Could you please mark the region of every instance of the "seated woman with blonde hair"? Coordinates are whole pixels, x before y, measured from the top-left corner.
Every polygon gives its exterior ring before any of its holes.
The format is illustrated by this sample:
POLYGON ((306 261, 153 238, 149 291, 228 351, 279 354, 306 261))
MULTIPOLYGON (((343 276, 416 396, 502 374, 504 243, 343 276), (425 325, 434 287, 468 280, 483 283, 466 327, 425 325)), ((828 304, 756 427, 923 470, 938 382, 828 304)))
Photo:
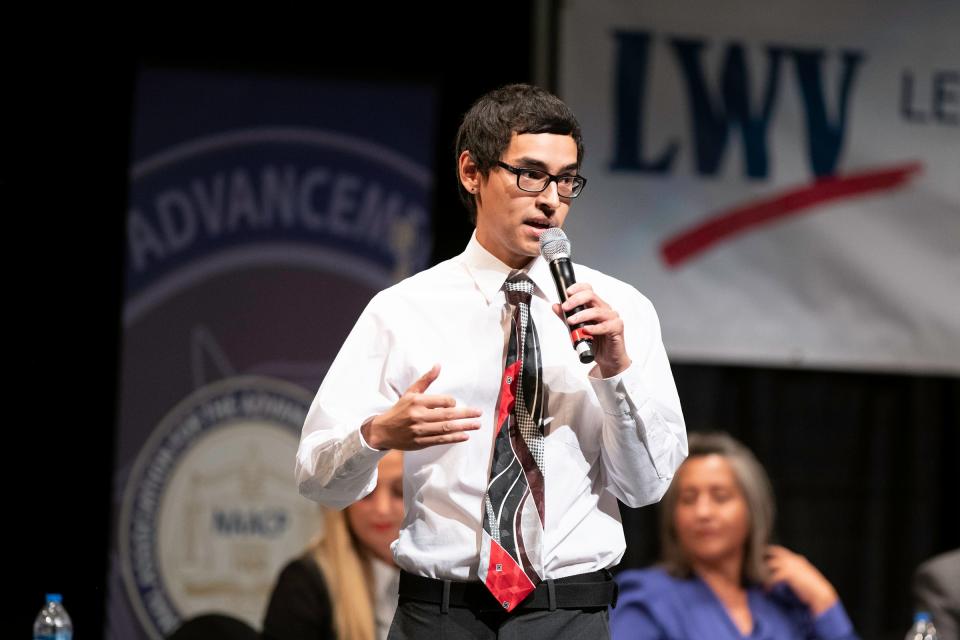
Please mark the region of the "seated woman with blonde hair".
POLYGON ((857 637, 835 589, 819 571, 803 557, 782 547, 769 544, 774 516, 773 495, 767 475, 752 453, 729 435, 693 433, 689 436, 689 458, 682 464, 662 502, 661 521, 662 565, 654 569, 626 571, 617 576, 621 594, 610 616, 613 640, 666 638, 715 639, 766 638, 779 640, 806 639, 839 640, 857 637))
POLYGON ((322 508, 322 531, 313 541, 305 554, 289 563, 282 571, 273 590, 264 620, 262 636, 265 640, 372 640, 386 637, 397 604, 399 569, 395 566, 390 546, 397 538, 404 511, 402 496, 402 453, 393 450, 379 461, 377 486, 369 495, 341 511, 322 508))

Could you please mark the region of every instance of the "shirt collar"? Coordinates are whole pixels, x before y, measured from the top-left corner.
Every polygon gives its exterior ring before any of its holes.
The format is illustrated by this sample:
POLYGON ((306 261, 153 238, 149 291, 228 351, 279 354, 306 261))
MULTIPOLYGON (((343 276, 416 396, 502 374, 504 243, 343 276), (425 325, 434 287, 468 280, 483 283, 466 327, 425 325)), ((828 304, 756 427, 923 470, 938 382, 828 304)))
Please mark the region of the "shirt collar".
POLYGON ((524 268, 515 270, 501 261, 482 246, 477 239, 475 230, 468 244, 460 259, 473 279, 488 305, 492 303, 508 277, 518 271, 526 272, 535 286, 534 294, 552 303, 560 302, 546 261, 540 256, 535 257, 524 268))

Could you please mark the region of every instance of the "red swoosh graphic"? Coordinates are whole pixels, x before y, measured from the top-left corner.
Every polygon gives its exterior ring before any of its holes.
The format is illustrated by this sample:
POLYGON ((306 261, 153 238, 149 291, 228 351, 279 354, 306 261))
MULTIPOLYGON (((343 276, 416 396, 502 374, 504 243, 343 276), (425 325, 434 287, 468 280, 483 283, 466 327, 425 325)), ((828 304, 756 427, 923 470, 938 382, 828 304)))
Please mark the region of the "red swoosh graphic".
POLYGON ((707 250, 714 245, 730 239, 751 229, 778 219, 802 213, 816 205, 877 191, 892 189, 902 186, 921 172, 923 167, 922 162, 913 162, 900 165, 841 176, 822 177, 803 187, 790 189, 780 194, 720 212, 700 223, 666 240, 661 246, 662 257, 668 267, 675 268, 707 250))

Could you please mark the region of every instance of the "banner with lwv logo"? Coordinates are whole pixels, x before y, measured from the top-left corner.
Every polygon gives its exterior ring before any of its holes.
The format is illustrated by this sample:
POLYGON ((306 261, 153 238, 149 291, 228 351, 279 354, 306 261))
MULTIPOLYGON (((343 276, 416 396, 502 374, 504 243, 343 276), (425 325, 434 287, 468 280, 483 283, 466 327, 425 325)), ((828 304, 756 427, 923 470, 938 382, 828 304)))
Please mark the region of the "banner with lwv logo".
POLYGON ((665 344, 676 360, 960 373, 960 37, 960 5, 954 3, 840 2, 635 2, 575 0, 564 4, 561 16, 559 90, 582 123, 587 154, 581 171, 590 181, 566 222, 576 261, 610 271, 650 297, 660 313, 665 344))
POLYGON ((434 97, 430 89, 234 74, 149 70, 140 73, 136 93, 127 231, 121 382, 106 637, 118 640, 160 640, 188 619, 207 613, 227 614, 259 629, 271 589, 283 564, 301 554, 320 526, 317 506, 298 495, 293 470, 300 429, 315 391, 357 317, 375 292, 426 266, 430 245, 434 97))

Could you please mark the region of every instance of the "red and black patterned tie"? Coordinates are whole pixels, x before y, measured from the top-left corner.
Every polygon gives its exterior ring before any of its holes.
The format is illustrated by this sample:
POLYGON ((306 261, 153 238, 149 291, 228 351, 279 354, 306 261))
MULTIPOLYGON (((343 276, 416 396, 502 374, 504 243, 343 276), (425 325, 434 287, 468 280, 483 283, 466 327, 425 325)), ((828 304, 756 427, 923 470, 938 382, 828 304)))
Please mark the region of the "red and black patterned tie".
POLYGON ((509 343, 496 415, 497 426, 490 477, 484 501, 483 530, 480 555, 479 576, 506 611, 511 611, 540 583, 542 567, 541 554, 544 518, 544 441, 542 425, 543 396, 541 362, 538 338, 530 313, 530 302, 534 284, 522 273, 507 280, 504 286, 508 301, 514 305, 509 343))

